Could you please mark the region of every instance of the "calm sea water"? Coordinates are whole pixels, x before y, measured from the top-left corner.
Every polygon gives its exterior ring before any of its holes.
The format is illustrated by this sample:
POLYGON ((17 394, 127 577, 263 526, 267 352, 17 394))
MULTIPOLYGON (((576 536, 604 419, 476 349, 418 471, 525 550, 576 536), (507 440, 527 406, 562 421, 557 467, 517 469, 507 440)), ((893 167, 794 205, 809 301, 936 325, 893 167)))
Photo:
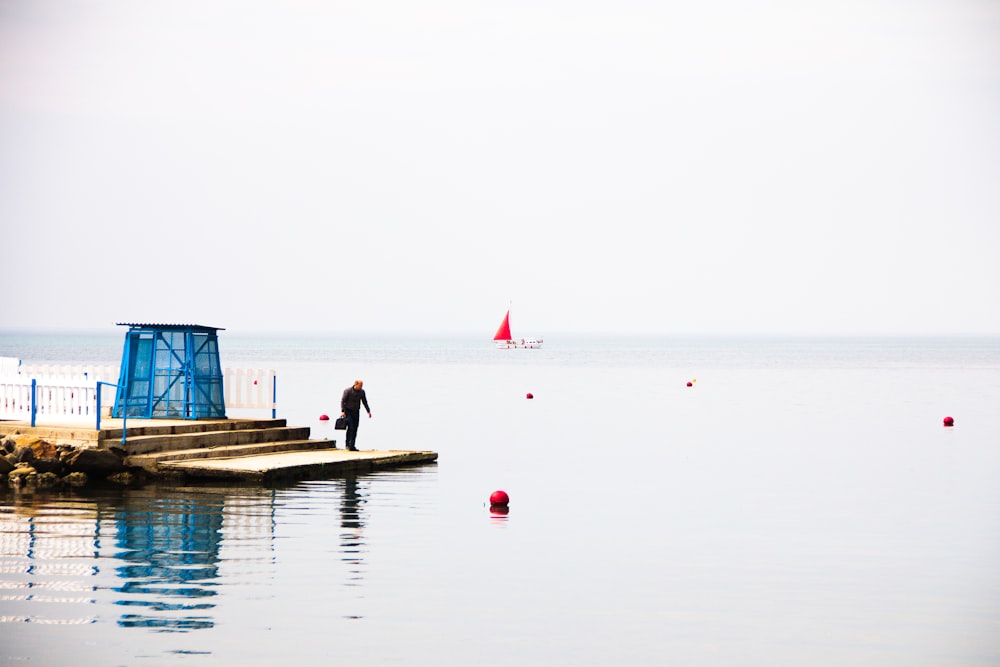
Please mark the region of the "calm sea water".
MULTIPOLYGON (((228 666, 290 664, 414 665, 1000 665, 1000 339, 756 339, 550 338, 542 350, 494 351, 487 339, 246 337, 220 333, 223 365, 277 369, 279 416, 313 428, 313 437, 336 436, 317 416, 337 412, 340 391, 358 376, 365 380, 374 416, 360 426, 359 447, 433 449, 441 453, 437 465, 271 488, 169 486, 53 493, 0 490, 0 664, 228 666), (496 488, 510 493, 509 515, 491 514, 487 499, 496 488)), ((119 363, 122 335, 0 334, 0 354, 33 362, 119 363)))

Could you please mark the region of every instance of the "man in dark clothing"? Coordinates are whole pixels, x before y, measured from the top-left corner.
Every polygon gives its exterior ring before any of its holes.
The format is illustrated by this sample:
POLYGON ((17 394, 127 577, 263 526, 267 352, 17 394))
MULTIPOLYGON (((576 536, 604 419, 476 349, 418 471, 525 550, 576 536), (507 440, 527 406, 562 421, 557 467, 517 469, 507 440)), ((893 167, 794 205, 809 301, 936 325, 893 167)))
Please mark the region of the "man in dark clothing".
POLYGON ((363 403, 369 418, 373 417, 363 388, 363 381, 359 379, 354 382, 353 386, 344 390, 341 402, 342 416, 347 417, 348 423, 345 439, 346 448, 351 451, 357 451, 355 445, 360 418, 360 408, 363 403))

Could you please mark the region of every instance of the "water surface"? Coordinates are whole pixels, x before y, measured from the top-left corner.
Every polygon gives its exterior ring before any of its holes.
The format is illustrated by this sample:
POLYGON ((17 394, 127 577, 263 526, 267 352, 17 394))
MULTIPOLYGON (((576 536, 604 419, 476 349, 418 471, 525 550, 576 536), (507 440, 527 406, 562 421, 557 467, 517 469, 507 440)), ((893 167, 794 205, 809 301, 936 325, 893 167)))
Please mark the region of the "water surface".
MULTIPOLYGON (((220 337, 224 365, 278 369, 280 416, 313 428, 313 436, 335 435, 316 417, 336 411, 340 392, 356 377, 364 377, 375 418, 361 423, 361 448, 431 448, 440 453, 438 465, 270 488, 156 486, 54 493, 3 491, 0 499, 0 663, 49 665, 270 665, 276 662, 425 665, 983 665, 1000 663, 1000 483, 1000 341, 989 339, 876 339, 548 340, 544 350, 494 351, 487 341, 220 337), (499 487, 512 496, 509 515, 492 515, 485 501, 499 487), (950 413, 957 426, 945 429, 940 420, 950 413)), ((0 354, 42 363, 73 355, 73 340, 32 344, 0 336, 0 354)))

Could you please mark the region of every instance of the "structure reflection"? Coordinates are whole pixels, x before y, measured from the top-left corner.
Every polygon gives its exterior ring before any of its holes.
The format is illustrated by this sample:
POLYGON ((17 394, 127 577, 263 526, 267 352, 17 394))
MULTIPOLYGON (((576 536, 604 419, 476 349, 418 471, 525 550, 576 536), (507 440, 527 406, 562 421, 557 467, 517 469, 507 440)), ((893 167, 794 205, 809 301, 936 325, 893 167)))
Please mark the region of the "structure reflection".
MULTIPOLYGON (((60 494, 0 494, 0 569, 5 573, 0 590, 0 623, 94 623, 106 618, 120 627, 141 628, 156 632, 185 632, 216 627, 216 608, 224 599, 222 586, 270 578, 275 565, 276 513, 288 494, 281 491, 241 487, 189 488, 150 486, 145 488, 60 494)), ((337 549, 345 570, 341 586, 360 587, 366 575, 369 480, 352 475, 332 482, 343 490, 335 504, 339 522, 337 549)), ((344 616, 357 617, 357 608, 344 616)), ((346 601, 351 606, 363 598, 346 601)))
POLYGON ((115 570, 122 583, 113 590, 123 595, 114 604, 130 608, 117 620, 120 626, 150 628, 160 631, 187 631, 214 627, 215 622, 211 612, 215 607, 220 585, 221 550, 226 542, 237 546, 236 559, 251 565, 257 558, 241 552, 247 549, 255 555, 261 541, 272 543, 275 538, 275 495, 272 490, 237 487, 164 492, 142 490, 128 495, 116 518, 117 526, 115 545, 120 549, 115 555, 123 564, 115 570))
POLYGON ((212 581, 217 578, 225 496, 179 495, 163 498, 142 497, 126 503, 116 518, 117 528, 115 544, 120 550, 114 556, 125 563, 115 570, 123 583, 114 590, 125 595, 115 603, 135 610, 121 616, 118 624, 131 627, 152 627, 163 630, 188 630, 212 627, 215 623, 204 613, 214 607, 212 581))

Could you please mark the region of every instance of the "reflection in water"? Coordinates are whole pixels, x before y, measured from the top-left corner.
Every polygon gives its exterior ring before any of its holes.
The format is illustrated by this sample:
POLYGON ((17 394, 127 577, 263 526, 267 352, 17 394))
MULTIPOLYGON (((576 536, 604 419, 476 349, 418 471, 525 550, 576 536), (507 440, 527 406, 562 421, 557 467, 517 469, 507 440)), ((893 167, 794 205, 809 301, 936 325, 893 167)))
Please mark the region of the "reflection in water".
POLYGON ((126 505, 116 518, 117 524, 116 546, 121 550, 114 555, 126 564, 115 569, 124 583, 113 590, 124 595, 116 604, 137 610, 122 615, 118 624, 130 627, 151 627, 163 630, 187 630, 213 627, 211 618, 202 613, 215 607, 209 599, 216 595, 211 580, 217 578, 224 504, 224 496, 182 496, 163 499, 155 498, 142 499, 139 507, 126 505))
POLYGON ((489 507, 489 512, 491 523, 503 527, 505 527, 508 520, 509 508, 507 505, 491 504, 489 507))
POLYGON ((143 627, 162 632, 187 631, 214 627, 215 621, 209 612, 216 606, 223 544, 241 545, 233 549, 228 559, 238 561, 242 572, 250 576, 254 574, 253 564, 261 550, 261 542, 273 544, 275 528, 275 499, 273 491, 264 489, 208 487, 169 493, 142 490, 131 493, 116 517, 116 556, 122 563, 115 570, 122 583, 112 590, 122 595, 115 604, 129 609, 117 621, 122 627, 143 627))
POLYGON ((74 624, 99 622, 95 609, 110 592, 114 594, 109 604, 126 610, 117 617, 117 625, 165 631, 185 631, 214 627, 210 611, 215 608, 223 537, 236 544, 249 545, 248 564, 259 558, 262 539, 269 544, 275 539, 274 491, 258 489, 161 490, 154 487, 88 498, 55 494, 12 494, 2 497, 0 514, 0 623, 74 624))
MULTIPOLYGON (((226 586, 247 587, 270 581, 278 564, 277 539, 278 513, 295 515, 303 487, 281 490, 240 487, 149 487, 138 489, 37 493, 0 493, 0 628, 9 623, 56 624, 105 624, 160 633, 181 633, 216 628, 226 586)), ((335 549, 345 569, 340 583, 355 590, 363 584, 368 566, 366 529, 371 478, 352 476, 316 484, 330 493, 326 508, 336 513, 339 525, 335 549)), ((354 610, 347 618, 361 618, 354 610)))
POLYGON ((364 553, 365 549, 363 530, 365 524, 362 510, 366 500, 365 496, 358 488, 358 481, 356 475, 349 475, 343 479, 343 492, 340 510, 341 520, 340 547, 343 561, 348 564, 349 572, 347 585, 359 585, 363 578, 364 553))
POLYGON ((0 505, 0 623, 31 622, 37 624, 73 625, 91 623, 97 619, 94 614, 97 568, 96 557, 101 547, 101 516, 98 508, 92 503, 76 501, 64 502, 55 507, 26 493, 15 506, 0 505))

